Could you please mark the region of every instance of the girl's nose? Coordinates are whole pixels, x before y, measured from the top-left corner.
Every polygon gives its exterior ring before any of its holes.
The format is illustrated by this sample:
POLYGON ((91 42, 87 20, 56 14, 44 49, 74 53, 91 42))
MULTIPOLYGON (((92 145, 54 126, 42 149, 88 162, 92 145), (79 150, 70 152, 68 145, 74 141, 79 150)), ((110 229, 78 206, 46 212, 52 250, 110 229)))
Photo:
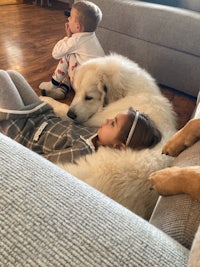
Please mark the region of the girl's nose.
POLYGON ((109 119, 106 119, 106 120, 103 125, 107 125, 109 123, 109 119))
POLYGON ((108 124, 110 124, 111 125, 114 120, 112 119, 108 119, 108 124))

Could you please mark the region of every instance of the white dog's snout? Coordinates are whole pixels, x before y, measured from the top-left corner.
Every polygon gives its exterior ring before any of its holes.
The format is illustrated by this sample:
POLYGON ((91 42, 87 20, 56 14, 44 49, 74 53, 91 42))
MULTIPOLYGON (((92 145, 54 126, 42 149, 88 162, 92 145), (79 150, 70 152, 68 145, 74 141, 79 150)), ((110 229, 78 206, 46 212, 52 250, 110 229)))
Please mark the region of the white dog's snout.
POLYGON ((76 120, 77 116, 75 112, 71 109, 69 109, 69 112, 68 110, 67 115, 70 119, 75 120, 76 120))

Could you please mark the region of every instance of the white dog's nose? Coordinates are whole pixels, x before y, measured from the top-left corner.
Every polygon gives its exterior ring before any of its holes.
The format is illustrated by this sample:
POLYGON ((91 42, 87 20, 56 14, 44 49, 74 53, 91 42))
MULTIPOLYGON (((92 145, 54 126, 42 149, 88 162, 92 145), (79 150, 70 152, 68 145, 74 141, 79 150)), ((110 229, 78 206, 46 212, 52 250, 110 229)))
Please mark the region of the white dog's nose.
POLYGON ((75 114, 76 113, 71 110, 70 109, 67 113, 67 116, 73 120, 75 120, 77 117, 77 115, 75 114))

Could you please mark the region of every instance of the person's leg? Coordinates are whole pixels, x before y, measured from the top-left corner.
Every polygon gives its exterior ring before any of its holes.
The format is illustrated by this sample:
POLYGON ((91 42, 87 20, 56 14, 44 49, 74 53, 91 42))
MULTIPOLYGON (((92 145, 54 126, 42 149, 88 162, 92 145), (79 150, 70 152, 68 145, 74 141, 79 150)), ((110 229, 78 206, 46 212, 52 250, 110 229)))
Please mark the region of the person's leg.
POLYGON ((7 72, 3 70, 0 70, 0 108, 9 109, 17 109, 15 110, 21 109, 24 105, 23 101, 15 85, 7 72))
POLYGON ((70 86, 62 82, 68 73, 69 61, 68 56, 67 58, 63 57, 59 62, 52 76, 52 80, 48 82, 42 82, 39 86, 40 89, 43 96, 48 96, 58 100, 63 99, 67 96, 66 95, 70 90, 70 86))
POLYGON ((9 70, 7 71, 10 77, 18 91, 20 96, 21 96, 22 101, 25 106, 36 102, 39 101, 39 97, 38 96, 27 81, 26 80, 19 72, 13 70, 9 70))
POLYGON ((64 57, 59 61, 59 65, 58 63, 57 67, 52 76, 52 79, 60 84, 68 73, 68 69, 69 65, 68 57, 64 57))
POLYGON ((68 72, 68 61, 64 56, 59 62, 52 76, 52 80, 49 82, 42 82, 39 86, 40 89, 46 89, 47 91, 50 90, 57 89, 58 86, 59 88, 59 85, 63 80, 64 79, 68 72))
POLYGON ((70 66, 68 70, 68 75, 70 78, 70 83, 72 86, 73 88, 74 79, 74 75, 77 68, 80 64, 79 64, 77 59, 76 54, 72 54, 70 57, 69 62, 69 66, 70 66))

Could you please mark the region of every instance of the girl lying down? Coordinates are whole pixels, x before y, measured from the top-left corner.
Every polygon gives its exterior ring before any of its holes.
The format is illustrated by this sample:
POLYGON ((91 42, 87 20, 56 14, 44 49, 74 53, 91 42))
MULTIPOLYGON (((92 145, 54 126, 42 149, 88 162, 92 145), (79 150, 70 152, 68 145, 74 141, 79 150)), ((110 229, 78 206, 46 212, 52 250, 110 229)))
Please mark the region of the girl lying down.
POLYGON ((130 106, 129 110, 119 114, 114 119, 109 119, 99 128, 89 127, 77 124, 71 121, 64 121, 55 115, 52 108, 46 103, 42 102, 23 76, 14 70, 8 71, 0 70, 0 132, 8 136, 26 147, 43 156, 49 160, 55 163, 75 162, 80 156, 93 153, 97 151, 99 146, 108 146, 117 149, 127 149, 125 148, 137 149, 150 148, 156 145, 161 139, 161 134, 152 120, 146 115, 134 110, 130 106))

